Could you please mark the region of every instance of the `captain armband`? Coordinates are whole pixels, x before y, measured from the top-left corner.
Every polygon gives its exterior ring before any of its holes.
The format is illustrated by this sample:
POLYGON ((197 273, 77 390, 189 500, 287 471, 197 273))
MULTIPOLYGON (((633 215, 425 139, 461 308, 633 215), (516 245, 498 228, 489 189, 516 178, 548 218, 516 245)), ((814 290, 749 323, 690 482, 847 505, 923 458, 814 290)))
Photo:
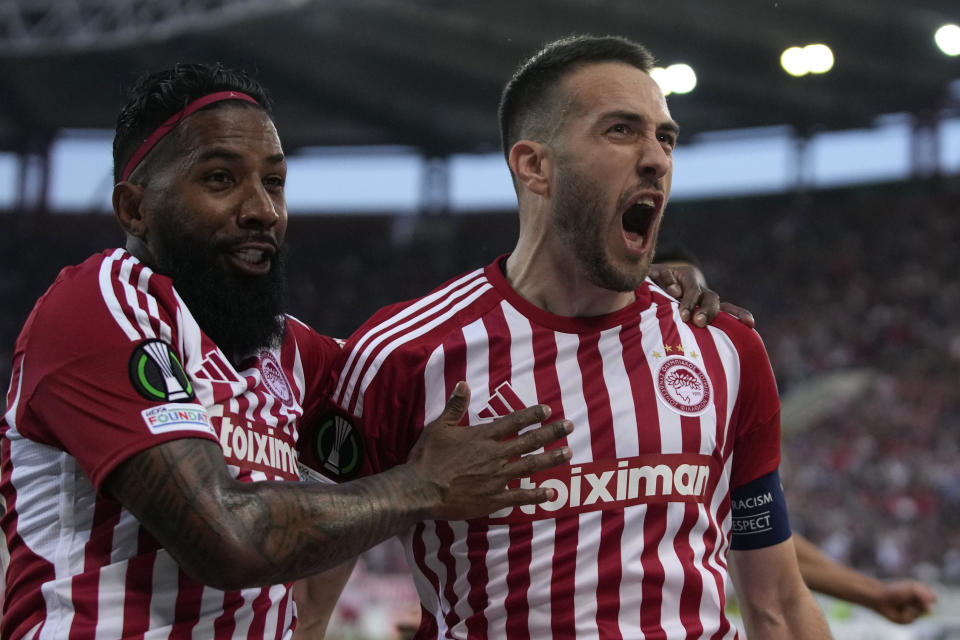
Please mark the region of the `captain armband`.
POLYGON ((788 539, 791 535, 785 500, 778 472, 776 470, 731 491, 732 534, 731 539, 731 549, 736 550, 756 549, 775 545, 788 539))

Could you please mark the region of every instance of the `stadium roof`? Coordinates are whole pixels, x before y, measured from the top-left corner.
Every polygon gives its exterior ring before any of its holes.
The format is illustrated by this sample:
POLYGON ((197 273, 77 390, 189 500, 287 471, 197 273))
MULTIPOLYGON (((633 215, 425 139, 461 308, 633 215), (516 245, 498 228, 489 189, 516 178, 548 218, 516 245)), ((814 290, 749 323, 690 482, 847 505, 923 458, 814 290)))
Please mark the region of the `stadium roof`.
POLYGON ((273 93, 280 132, 288 148, 318 145, 410 145, 432 154, 494 150, 498 144, 496 106, 501 88, 517 63, 544 42, 571 33, 622 34, 646 43, 663 63, 685 62, 695 68, 699 83, 692 93, 669 98, 673 116, 681 123, 685 137, 694 132, 789 123, 802 133, 827 129, 869 126, 878 113, 911 112, 925 116, 959 108, 950 84, 960 77, 960 58, 944 56, 933 43, 933 32, 944 22, 960 22, 960 4, 953 0, 497 0, 24 0, 0 4, 0 150, 38 149, 60 128, 111 128, 124 90, 142 71, 178 61, 218 61, 254 72, 273 93), (818 76, 791 78, 780 67, 779 56, 786 47, 817 42, 829 44, 837 61, 832 72, 818 76))

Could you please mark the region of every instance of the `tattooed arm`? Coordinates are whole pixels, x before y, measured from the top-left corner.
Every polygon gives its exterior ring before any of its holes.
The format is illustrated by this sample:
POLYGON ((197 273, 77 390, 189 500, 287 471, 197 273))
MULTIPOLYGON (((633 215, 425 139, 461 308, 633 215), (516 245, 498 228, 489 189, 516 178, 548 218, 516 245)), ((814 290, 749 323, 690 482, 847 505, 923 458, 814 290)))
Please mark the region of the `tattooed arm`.
POLYGON ((276 482, 241 483, 230 477, 217 442, 188 438, 165 443, 143 451, 121 464, 107 480, 106 490, 124 505, 157 539, 189 575, 205 583, 226 590, 286 582, 333 567, 423 519, 469 519, 509 506, 550 500, 550 489, 506 490, 506 482, 567 461, 572 453, 567 447, 520 457, 566 435, 573 427, 568 421, 555 422, 504 441, 525 427, 546 420, 550 409, 538 404, 491 423, 467 429, 457 426, 469 403, 467 384, 459 383, 440 418, 426 426, 407 463, 377 475, 337 486, 276 482))

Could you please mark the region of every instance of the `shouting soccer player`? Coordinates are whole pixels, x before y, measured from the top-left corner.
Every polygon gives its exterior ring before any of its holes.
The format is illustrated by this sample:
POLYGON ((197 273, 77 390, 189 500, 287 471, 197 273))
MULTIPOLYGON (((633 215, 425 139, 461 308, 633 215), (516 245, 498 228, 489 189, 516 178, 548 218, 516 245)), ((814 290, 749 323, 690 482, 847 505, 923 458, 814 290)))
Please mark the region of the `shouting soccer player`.
POLYGON ((393 305, 376 314, 346 344, 333 397, 338 409, 331 418, 366 457, 360 464, 343 465, 327 428, 308 441, 313 467, 338 480, 389 469, 404 461, 419 436, 414 426, 435 418, 457 380, 471 385, 470 422, 494 420, 525 404, 543 403, 578 426, 563 442, 574 451, 569 464, 522 478, 518 487, 554 489, 555 500, 506 509, 481 519, 426 521, 402 535, 423 608, 417 638, 654 638, 671 640, 738 637, 724 610, 729 566, 751 639, 829 638, 824 618, 800 576, 777 472, 780 458, 779 400, 767 356, 757 333, 726 316, 707 329, 686 322, 676 301, 646 279, 670 188, 678 129, 650 72, 653 60, 645 47, 622 38, 582 36, 553 42, 522 65, 507 85, 499 105, 503 148, 518 195, 521 232, 513 252, 443 285, 419 300, 393 305))

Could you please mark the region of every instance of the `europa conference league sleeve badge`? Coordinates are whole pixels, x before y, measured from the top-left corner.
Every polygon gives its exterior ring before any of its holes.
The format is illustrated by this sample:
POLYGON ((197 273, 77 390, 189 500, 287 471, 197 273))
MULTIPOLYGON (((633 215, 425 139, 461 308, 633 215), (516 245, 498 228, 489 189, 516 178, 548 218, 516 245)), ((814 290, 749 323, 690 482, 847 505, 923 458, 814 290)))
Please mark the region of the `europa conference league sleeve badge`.
POLYGON ((329 413, 321 419, 312 436, 312 451, 308 451, 308 458, 306 462, 328 476, 336 480, 346 480, 355 477, 363 466, 364 454, 362 438, 349 419, 337 413, 329 413), (315 456, 314 460, 308 459, 315 456))
POLYGON ((172 348, 164 341, 157 339, 149 339, 138 344, 131 355, 128 368, 130 380, 138 393, 146 399, 161 402, 174 402, 189 401, 195 398, 194 390, 190 381, 172 348))

